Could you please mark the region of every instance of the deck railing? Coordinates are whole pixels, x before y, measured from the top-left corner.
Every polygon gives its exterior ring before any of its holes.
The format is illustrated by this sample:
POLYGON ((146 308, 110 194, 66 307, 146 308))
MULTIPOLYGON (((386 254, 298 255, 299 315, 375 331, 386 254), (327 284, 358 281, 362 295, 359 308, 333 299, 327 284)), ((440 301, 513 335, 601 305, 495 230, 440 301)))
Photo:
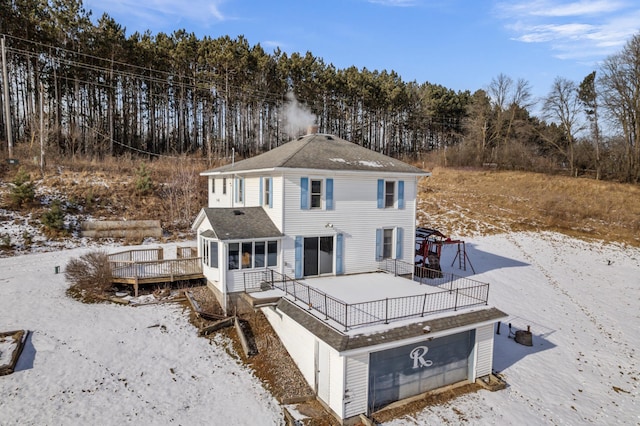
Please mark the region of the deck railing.
POLYGON ((163 248, 160 247, 158 248, 134 249, 116 253, 110 254, 108 256, 110 261, 127 261, 131 262, 150 261, 155 261, 163 259, 163 248))
MULTIPOLYGON (((244 273, 245 291, 249 292, 275 288, 281 290, 295 301, 303 304, 311 311, 316 312, 326 320, 331 320, 343 327, 344 331, 355 327, 382 323, 387 324, 392 321, 428 315, 446 311, 456 311, 460 309, 488 304, 489 284, 479 282, 462 277, 456 277, 452 274, 445 274, 441 277, 436 277, 434 285, 441 288, 446 284, 444 290, 419 295, 390 298, 350 304, 272 270, 244 273), (438 281, 446 276, 445 281, 438 281)), ((410 273, 413 277, 413 264, 408 272, 397 274, 405 276, 410 273)), ((395 263, 396 271, 400 268, 406 269, 404 265, 395 263)), ((422 280, 432 280, 427 277, 422 280)))
POLYGON ((188 258, 197 257, 197 247, 193 246, 177 246, 177 258, 188 258))
POLYGON ((199 274, 202 273, 200 257, 189 258, 162 260, 136 261, 116 260, 110 260, 112 274, 112 278, 117 279, 137 279, 156 278, 171 277, 175 277, 199 274))

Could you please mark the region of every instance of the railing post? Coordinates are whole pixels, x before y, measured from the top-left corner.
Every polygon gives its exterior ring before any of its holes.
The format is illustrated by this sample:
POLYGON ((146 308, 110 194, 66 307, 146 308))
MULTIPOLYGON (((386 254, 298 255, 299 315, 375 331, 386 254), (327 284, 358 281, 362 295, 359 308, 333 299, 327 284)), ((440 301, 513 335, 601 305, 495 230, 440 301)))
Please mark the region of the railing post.
POLYGON ((344 325, 345 327, 344 331, 347 331, 348 329, 348 306, 349 306, 346 302, 345 305, 345 321, 344 325))
POLYGON ((328 320, 328 312, 327 299, 327 295, 328 294, 324 293, 324 304, 325 316, 325 320, 328 320))
POLYGON ((308 293, 307 297, 308 297, 307 301, 309 309, 310 310, 312 309, 312 305, 310 297, 310 288, 311 287, 307 286, 307 293, 308 293))
POLYGON ((383 324, 388 324, 388 300, 390 299, 386 298, 385 301, 385 323, 383 324))
POLYGON ((424 317, 424 312, 426 304, 427 298, 427 293, 424 294, 423 304, 422 308, 421 317, 424 317))
POLYGON ((270 278, 270 286, 272 290, 275 287, 274 282, 274 272, 271 268, 270 273, 271 277, 270 278))
POLYGON ((458 293, 458 289, 456 287, 455 294, 454 311, 457 311, 458 293))

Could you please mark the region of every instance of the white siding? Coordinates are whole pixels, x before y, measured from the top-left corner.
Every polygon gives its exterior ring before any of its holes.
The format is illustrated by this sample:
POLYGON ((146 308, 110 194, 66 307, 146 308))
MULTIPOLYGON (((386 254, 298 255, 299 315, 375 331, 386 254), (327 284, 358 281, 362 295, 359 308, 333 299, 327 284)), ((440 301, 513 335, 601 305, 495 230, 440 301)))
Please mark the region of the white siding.
POLYGON ((404 260, 410 263, 414 261, 416 178, 412 176, 394 177, 393 180, 404 180, 405 184, 404 189, 405 207, 401 209, 390 208, 384 209, 377 209, 377 180, 382 177, 367 173, 349 174, 334 173, 330 176, 334 179, 334 210, 316 209, 300 210, 300 178, 305 176, 311 179, 324 177, 311 174, 295 174, 291 173, 286 176, 284 183, 284 201, 285 205, 283 231, 291 239, 285 243, 285 262, 294 268, 294 236, 332 236, 338 233, 344 234, 344 274, 376 271, 378 265, 375 254, 376 234, 375 229, 385 227, 402 227, 404 231, 402 254, 404 260), (333 228, 326 228, 327 223, 333 224, 333 228))
POLYGON ((476 340, 477 344, 476 351, 475 376, 471 380, 491 374, 492 370, 492 362, 494 338, 493 334, 494 330, 494 324, 489 324, 476 329, 476 340))
POLYGON ((208 207, 213 208, 219 208, 230 207, 232 204, 232 199, 233 189, 231 177, 226 179, 226 194, 223 193, 223 178, 219 177, 209 176, 208 179, 208 207), (215 193, 212 192, 212 182, 215 178, 215 193))
POLYGON ((271 308, 263 308, 262 311, 273 328, 278 335, 284 346, 298 367, 303 376, 313 390, 315 387, 315 337, 310 332, 287 316, 282 313, 271 308))
POLYGON ((273 184, 273 188, 271 189, 273 200, 272 207, 265 206, 263 207, 265 211, 277 228, 282 231, 283 227, 283 181, 284 181, 282 176, 272 175, 273 184))
POLYGON ((339 415, 342 415, 344 390, 344 358, 334 349, 329 346, 324 342, 320 342, 321 345, 325 345, 329 350, 330 360, 330 397, 327 403, 332 410, 339 415))
POLYGON ((345 383, 344 396, 344 407, 343 418, 349 418, 363 413, 367 413, 368 389, 368 373, 369 353, 362 354, 346 357, 345 383))

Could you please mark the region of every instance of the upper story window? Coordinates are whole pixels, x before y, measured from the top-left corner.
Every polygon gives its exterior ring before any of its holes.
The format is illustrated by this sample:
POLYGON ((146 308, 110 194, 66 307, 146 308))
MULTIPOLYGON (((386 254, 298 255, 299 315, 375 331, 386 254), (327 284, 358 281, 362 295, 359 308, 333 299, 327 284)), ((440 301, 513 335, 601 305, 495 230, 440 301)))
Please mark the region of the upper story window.
POLYGON ((227 178, 223 178, 222 183, 222 191, 223 195, 226 195, 227 191, 227 178))
POLYGON ((273 177, 260 177, 260 198, 259 202, 262 206, 271 208, 273 205, 273 177))
POLYGON ((333 178, 321 179, 302 177, 300 181, 301 193, 301 209, 305 210, 312 209, 317 209, 334 210, 333 178))
POLYGON ((385 207, 388 208, 394 207, 395 201, 395 182, 393 181, 386 181, 385 184, 385 195, 384 193, 385 201, 385 207))
POLYGON ((264 201, 265 205, 269 205, 271 198, 271 179, 265 179, 264 184, 264 201))
POLYGON ((379 179, 377 183, 377 206, 379 209, 386 208, 391 208, 404 209, 404 181, 400 180, 396 181, 379 179))
POLYGON ((318 209, 322 207, 322 180, 315 180, 311 180, 310 204, 310 208, 318 208, 318 209))
POLYGON ((244 201, 244 178, 239 177, 235 179, 236 184, 235 187, 235 201, 238 203, 243 203, 244 201))
POLYGON ((215 193, 215 186, 216 180, 215 178, 211 178, 211 193, 215 193))

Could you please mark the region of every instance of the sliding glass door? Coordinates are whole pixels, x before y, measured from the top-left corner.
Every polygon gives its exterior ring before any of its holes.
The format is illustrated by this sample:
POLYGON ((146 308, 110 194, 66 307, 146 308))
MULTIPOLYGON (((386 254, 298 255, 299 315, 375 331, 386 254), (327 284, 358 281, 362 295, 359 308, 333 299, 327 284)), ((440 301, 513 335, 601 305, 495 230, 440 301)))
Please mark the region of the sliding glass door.
POLYGON ((304 239, 304 276, 314 276, 333 273, 333 266, 334 248, 333 237, 308 237, 304 239))

